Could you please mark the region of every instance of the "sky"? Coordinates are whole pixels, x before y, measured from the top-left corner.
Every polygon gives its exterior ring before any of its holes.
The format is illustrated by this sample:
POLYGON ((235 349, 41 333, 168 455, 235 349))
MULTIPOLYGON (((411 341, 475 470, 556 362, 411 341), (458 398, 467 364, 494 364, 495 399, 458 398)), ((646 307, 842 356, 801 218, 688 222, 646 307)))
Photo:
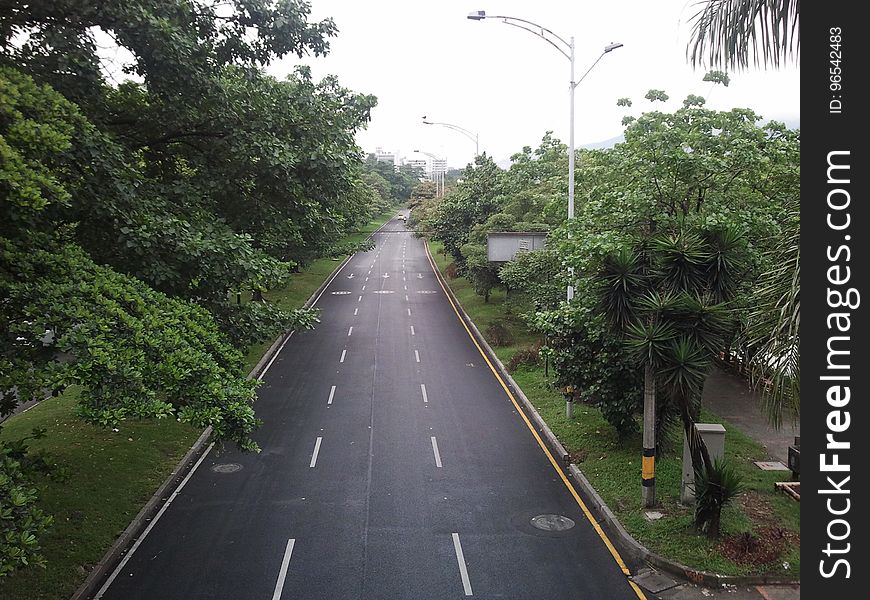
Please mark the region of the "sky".
POLYGON ((623 132, 622 117, 653 109, 676 110, 689 93, 704 96, 710 109, 727 110, 736 107, 752 108, 766 120, 775 119, 798 125, 800 112, 799 65, 794 61, 779 69, 731 72, 728 88, 701 81, 708 68, 691 66, 686 53, 698 0, 519 1, 501 0, 420 2, 413 0, 312 0, 311 21, 331 17, 339 29, 327 57, 278 60, 266 70, 281 78, 299 64, 309 65, 316 79, 334 73, 344 87, 379 98, 368 127, 357 135, 357 143, 368 153, 379 147, 407 158, 425 158, 414 150, 445 157, 451 167, 462 167, 474 158, 475 143, 467 137, 444 126, 422 124, 422 117, 464 128, 478 135, 480 149, 501 163, 526 146, 537 147, 547 130, 568 143, 570 61, 541 38, 492 18, 477 22, 466 18, 471 11, 485 10, 487 14, 516 17, 537 23, 565 39, 575 37, 577 79, 598 59, 607 43, 618 42, 625 45, 605 55, 575 90, 575 143, 578 147, 619 137, 623 132), (643 97, 650 88, 664 90, 671 99, 654 107, 643 97), (631 109, 618 107, 615 102, 625 96, 633 101, 631 109))

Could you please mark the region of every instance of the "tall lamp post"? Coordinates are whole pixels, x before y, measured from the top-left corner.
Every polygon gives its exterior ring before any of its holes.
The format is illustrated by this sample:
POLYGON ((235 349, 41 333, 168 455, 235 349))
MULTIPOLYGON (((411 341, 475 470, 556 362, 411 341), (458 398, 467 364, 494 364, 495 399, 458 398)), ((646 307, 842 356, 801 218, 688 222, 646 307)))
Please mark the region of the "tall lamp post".
POLYGON ((434 154, 428 152, 417 150, 412 150, 414 152, 426 155, 433 160, 433 166, 432 175, 433 179, 436 184, 436 197, 443 197, 444 193, 444 170, 436 171, 437 165, 437 161, 442 161, 443 159, 434 154), (439 183, 440 185, 440 193, 439 190, 439 183))
MULTIPOLYGON (((493 19, 501 19, 503 23, 520 28, 533 34, 547 42, 570 61, 570 120, 569 131, 568 216, 569 220, 574 218, 574 201, 575 193, 574 172, 575 168, 574 125, 575 89, 601 59, 606 54, 624 45, 620 43, 612 43, 607 45, 595 61, 579 79, 575 82, 575 48, 573 35, 567 41, 550 30, 528 20, 502 15, 486 15, 485 11, 474 11, 466 17, 471 20, 480 21, 488 18, 493 19)), ((567 301, 573 300, 574 290, 573 285, 568 284, 567 291, 567 301)))
MULTIPOLYGON (((466 17, 471 20, 480 21, 487 18, 501 19, 503 23, 522 29, 546 41, 570 61, 570 101, 568 196, 568 220, 574 219, 575 182, 574 178, 575 164, 574 118, 575 108, 575 89, 607 53, 624 46, 620 43, 609 43, 598 57, 580 78, 575 81, 575 45, 573 36, 566 40, 550 30, 528 20, 502 15, 486 15, 485 11, 474 11, 466 17)), ((644 418, 643 441, 644 451, 642 476, 644 506, 653 506, 655 501, 654 456, 648 456, 651 452, 647 450, 655 447, 654 419, 655 411, 654 406, 644 406, 644 418)), ((572 415, 573 401, 573 391, 569 387, 566 391, 566 413, 569 419, 572 415)), ((566 296, 569 302, 573 299, 574 289, 572 284, 574 272, 572 267, 569 271, 569 283, 566 296)))
POLYGON ((479 156, 479 135, 464 128, 453 124, 442 122, 437 122, 427 121, 425 114, 422 118, 422 122, 427 125, 438 125, 443 126, 463 134, 475 143, 475 157, 479 156))

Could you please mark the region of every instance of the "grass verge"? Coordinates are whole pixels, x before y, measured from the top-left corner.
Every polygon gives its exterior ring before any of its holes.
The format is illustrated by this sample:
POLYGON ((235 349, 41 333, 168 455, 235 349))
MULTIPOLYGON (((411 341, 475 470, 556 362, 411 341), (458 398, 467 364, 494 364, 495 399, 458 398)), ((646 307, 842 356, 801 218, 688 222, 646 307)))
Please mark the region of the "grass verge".
MULTIPOLYGON (((0 597, 4 600, 67 600, 169 474, 201 434, 200 430, 173 420, 147 421, 127 420, 114 430, 86 424, 74 415, 77 395, 73 389, 58 397, 45 400, 24 413, 12 417, 2 424, 0 438, 13 440, 25 437, 34 428, 46 427, 47 435, 30 443, 31 450, 44 452, 57 469, 57 476, 50 478, 41 477, 34 483, 39 491, 40 507, 55 518, 51 530, 40 540, 48 567, 32 567, 0 579, 0 597)), ((300 307, 343 259, 324 258, 314 262, 293 277, 287 287, 266 294, 269 300, 289 308, 300 307)), ((393 209, 375 218, 358 232, 348 237, 345 242, 359 242, 396 213, 393 209)), ((271 342, 251 347, 246 359, 248 369, 254 367, 271 342)))
MULTIPOLYGON (((642 441, 640 434, 621 440, 594 405, 582 404, 576 406, 573 420, 566 419, 564 398, 544 375, 544 366, 521 366, 511 374, 593 486, 632 536, 655 553, 693 568, 725 575, 759 575, 798 576, 800 567, 800 505, 776 490, 773 482, 787 479, 788 473, 762 471, 753 465, 753 461, 766 460, 766 452, 762 446, 713 413, 706 411, 701 415, 704 422, 723 423, 727 431, 725 449, 727 457, 743 479, 743 490, 738 499, 722 511, 722 539, 714 542, 693 532, 693 509, 680 505, 681 454, 674 453, 656 460, 657 495, 663 518, 648 522, 641 507, 640 464, 642 441)), ((499 320, 512 330, 514 341, 510 346, 492 347, 502 363, 507 364, 514 353, 541 340, 529 333, 520 318, 507 312, 503 292, 493 292, 487 304, 464 278, 448 279, 448 282, 464 309, 484 335, 491 322, 499 320)), ((450 260, 441 254, 442 246, 436 242, 430 244, 431 254, 443 274, 450 260)))

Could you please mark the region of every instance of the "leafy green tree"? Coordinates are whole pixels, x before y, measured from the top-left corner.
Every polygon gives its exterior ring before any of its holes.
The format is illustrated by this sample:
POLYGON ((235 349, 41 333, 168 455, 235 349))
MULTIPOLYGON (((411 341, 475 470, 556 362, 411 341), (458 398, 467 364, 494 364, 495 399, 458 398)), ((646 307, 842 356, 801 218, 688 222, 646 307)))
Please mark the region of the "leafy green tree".
MULTIPOLYGON (((252 450, 254 383, 244 378, 239 348, 289 327, 309 327, 317 318, 313 312, 283 311, 262 301, 236 306, 228 298, 240 289, 258 292, 280 283, 300 264, 331 250, 339 237, 366 219, 382 200, 364 178, 365 168, 353 135, 367 123, 375 98, 343 89, 333 76, 316 83, 304 67, 281 82, 264 74, 261 68, 276 57, 325 54, 336 29, 331 19, 309 24, 310 5, 301 0, 235 0, 221 5, 189 0, 79 2, 67 0, 37 3, 9 0, 0 12, 0 394, 0 416, 11 412, 19 402, 74 385, 82 389, 79 411, 87 420, 106 425, 128 418, 172 416, 200 427, 213 426, 216 437, 252 450), (98 34, 130 52, 129 82, 111 82, 97 50, 98 34)), ((39 560, 34 539, 46 524, 7 444, 0 449, 0 510, 6 534, 20 536, 0 547, 0 572, 39 560)))
POLYGON ((38 492, 31 482, 32 474, 38 470, 45 470, 45 462, 27 452, 27 441, 31 438, 39 437, 43 432, 34 431, 33 436, 12 442, 4 440, 0 442, 0 578, 7 576, 17 569, 32 565, 41 566, 45 564, 39 543, 39 536, 52 524, 52 518, 37 506, 38 492))
POLYGON ((596 298, 591 294, 577 295, 570 303, 562 302, 557 308, 537 311, 528 319, 532 329, 546 336, 548 350, 553 361, 556 385, 561 388, 572 387, 577 395, 596 404, 605 419, 623 438, 638 430, 636 416, 641 406, 641 379, 635 362, 625 351, 621 335, 611 326, 596 305, 596 298))
MULTIPOLYGON (((751 377, 762 390, 762 397, 771 423, 778 427, 786 411, 796 420, 800 413, 799 381, 800 377, 799 360, 800 285, 799 224, 798 211, 790 210, 783 237, 786 243, 767 252, 772 260, 761 276, 761 283, 751 303, 758 309, 753 311, 746 337, 749 348, 754 354, 750 364, 751 377)), ((777 68, 788 60, 798 60, 800 44, 799 0, 755 0, 750 2, 731 0, 708 0, 694 18, 691 48, 691 64, 696 65, 704 61, 705 55, 711 65, 742 69, 751 64, 777 68)))
POLYGON ((462 247, 469 242, 472 228, 483 223, 491 216, 497 212, 500 204, 504 173, 485 152, 475 158, 475 164, 466 168, 463 183, 446 195, 434 209, 425 226, 432 232, 434 238, 442 241, 446 250, 461 269, 465 267, 465 257, 462 252, 462 247))
POLYGON ((565 287, 559 256, 555 251, 545 248, 536 251, 519 253, 513 260, 503 264, 498 271, 502 285, 508 290, 511 304, 521 310, 547 310, 555 308, 564 295, 565 287))

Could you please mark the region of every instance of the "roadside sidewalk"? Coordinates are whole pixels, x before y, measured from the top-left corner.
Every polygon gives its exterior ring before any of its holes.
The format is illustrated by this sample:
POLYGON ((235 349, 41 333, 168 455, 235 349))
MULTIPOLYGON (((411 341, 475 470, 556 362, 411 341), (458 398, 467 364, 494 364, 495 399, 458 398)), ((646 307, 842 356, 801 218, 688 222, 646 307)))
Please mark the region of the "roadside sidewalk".
POLYGON ((799 424, 793 425, 786 415, 781 429, 777 430, 769 424, 758 393, 751 390, 744 379, 717 366, 707 379, 702 397, 702 406, 729 422, 740 431, 763 445, 767 449, 770 459, 787 464, 788 447, 794 443, 794 437, 800 435, 799 424))

